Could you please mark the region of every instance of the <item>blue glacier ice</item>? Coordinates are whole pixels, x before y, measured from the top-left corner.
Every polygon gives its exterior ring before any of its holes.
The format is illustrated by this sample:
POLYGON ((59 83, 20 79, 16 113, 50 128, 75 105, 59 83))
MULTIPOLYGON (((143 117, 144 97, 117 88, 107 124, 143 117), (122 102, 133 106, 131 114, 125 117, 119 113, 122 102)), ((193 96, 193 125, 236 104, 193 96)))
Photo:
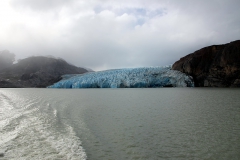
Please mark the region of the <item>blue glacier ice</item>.
POLYGON ((194 83, 192 77, 188 76, 180 71, 172 70, 170 66, 166 67, 148 67, 136 68, 118 69, 87 73, 83 74, 73 75, 64 75, 62 80, 48 87, 49 88, 146 88, 169 87, 194 87, 194 83))

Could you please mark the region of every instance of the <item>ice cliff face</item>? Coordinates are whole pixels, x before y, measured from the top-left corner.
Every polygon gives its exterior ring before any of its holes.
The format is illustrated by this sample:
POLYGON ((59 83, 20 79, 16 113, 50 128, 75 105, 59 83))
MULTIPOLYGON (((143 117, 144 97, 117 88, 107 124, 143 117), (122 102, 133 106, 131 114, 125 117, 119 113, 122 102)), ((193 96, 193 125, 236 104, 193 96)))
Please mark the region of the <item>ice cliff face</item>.
POLYGON ((139 68, 121 69, 102 71, 98 72, 94 72, 78 75, 65 75, 64 79, 58 82, 53 85, 47 88, 146 88, 169 87, 194 87, 193 79, 181 72, 173 70, 171 70, 171 67, 145 67, 143 68, 139 68))

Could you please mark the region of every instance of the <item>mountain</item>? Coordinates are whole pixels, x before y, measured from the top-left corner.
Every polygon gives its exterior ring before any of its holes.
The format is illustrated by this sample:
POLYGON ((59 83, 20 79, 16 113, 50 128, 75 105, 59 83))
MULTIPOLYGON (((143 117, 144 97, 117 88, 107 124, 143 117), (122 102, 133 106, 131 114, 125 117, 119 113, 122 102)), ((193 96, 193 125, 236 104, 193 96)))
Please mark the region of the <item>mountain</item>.
POLYGON ((145 67, 141 68, 136 68, 120 69, 110 70, 95 72, 90 72, 86 74, 71 76, 65 75, 63 80, 60 81, 49 87, 50 88, 146 88, 169 87, 193 87, 194 85, 192 78, 188 76, 181 72, 172 70, 170 67, 145 67))
POLYGON ((80 67, 85 69, 89 72, 95 72, 95 71, 89 68, 84 67, 80 67))
POLYGON ((0 87, 13 88, 32 87, 36 87, 43 88, 52 84, 60 80, 61 80, 61 76, 67 74, 80 74, 88 72, 86 69, 77 67, 69 64, 64 60, 51 57, 35 56, 34 57, 30 57, 25 59, 23 59, 17 63, 12 65, 12 66, 2 70, 0 70, 0 87))
POLYGON ((203 48, 182 58, 173 64, 172 69, 177 70, 192 76, 197 87, 240 87, 240 39, 226 44, 218 45, 214 45, 203 48))

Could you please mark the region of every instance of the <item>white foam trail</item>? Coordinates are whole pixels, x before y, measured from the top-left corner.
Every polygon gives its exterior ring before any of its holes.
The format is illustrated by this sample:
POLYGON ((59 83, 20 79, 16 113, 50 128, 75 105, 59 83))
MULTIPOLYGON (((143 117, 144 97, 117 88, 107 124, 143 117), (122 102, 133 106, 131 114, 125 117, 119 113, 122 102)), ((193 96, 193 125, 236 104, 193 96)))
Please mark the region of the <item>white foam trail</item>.
POLYGON ((56 128, 57 110, 52 108, 50 104, 44 101, 40 97, 35 98, 31 97, 27 99, 9 90, 0 90, 0 107, 1 105, 0 114, 1 114, 0 121, 0 147, 2 158, 15 160, 24 159, 70 159, 83 160, 87 158, 86 153, 85 153, 80 140, 76 135, 72 127, 62 123, 60 131, 56 128))

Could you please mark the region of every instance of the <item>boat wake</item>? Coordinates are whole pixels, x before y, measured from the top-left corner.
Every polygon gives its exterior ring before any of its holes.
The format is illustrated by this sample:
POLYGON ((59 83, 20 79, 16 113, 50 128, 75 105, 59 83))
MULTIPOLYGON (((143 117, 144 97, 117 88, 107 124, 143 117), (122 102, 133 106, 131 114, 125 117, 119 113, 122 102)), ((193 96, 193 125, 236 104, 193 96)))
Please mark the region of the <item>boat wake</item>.
POLYGON ((28 98, 10 90, 0 90, 0 157, 3 157, 5 159, 86 159, 86 153, 85 153, 80 140, 76 135, 72 127, 67 124, 60 121, 58 117, 57 110, 52 107, 48 100, 44 100, 44 99, 40 97, 34 96, 28 98))

